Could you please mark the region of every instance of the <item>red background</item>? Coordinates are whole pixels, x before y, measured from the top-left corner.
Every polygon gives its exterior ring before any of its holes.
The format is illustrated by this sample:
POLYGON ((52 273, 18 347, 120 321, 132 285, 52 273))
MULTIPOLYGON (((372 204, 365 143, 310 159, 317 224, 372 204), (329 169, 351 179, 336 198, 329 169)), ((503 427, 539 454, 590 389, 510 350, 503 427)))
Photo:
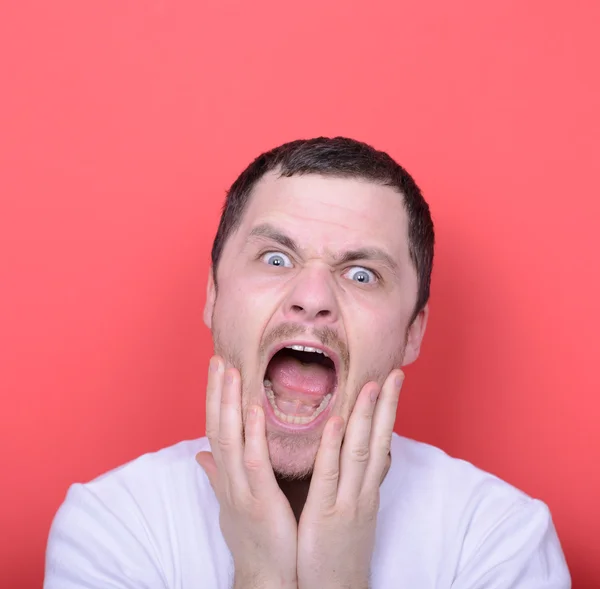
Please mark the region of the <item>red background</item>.
POLYGON ((3 587, 40 587, 43 575, 43 555, 50 522, 71 481, 85 481, 144 452, 203 434, 205 369, 212 345, 201 318, 210 247, 225 190, 252 157, 276 144, 299 137, 342 134, 365 140, 388 151, 416 177, 433 209, 438 238, 430 323, 421 359, 409 369, 399 412, 398 432, 435 444, 502 477, 549 503, 578 589, 600 586, 600 389, 597 378, 600 286, 599 77, 598 2, 529 1, 323 2, 137 0, 1 2, 0 7, 1 94, 0 99, 0 379, 1 403, 0 569, 3 587))

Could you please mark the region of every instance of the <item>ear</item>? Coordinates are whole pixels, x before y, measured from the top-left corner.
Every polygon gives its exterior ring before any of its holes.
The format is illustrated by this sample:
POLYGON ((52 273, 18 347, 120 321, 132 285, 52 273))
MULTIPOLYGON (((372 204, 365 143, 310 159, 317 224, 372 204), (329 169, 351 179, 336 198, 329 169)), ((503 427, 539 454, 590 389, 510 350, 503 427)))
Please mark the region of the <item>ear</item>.
POLYGON ((429 306, 427 303, 412 323, 408 330, 406 347, 402 366, 405 366, 414 362, 418 357, 420 353, 421 344, 425 333, 429 314, 429 306))
POLYGON ((205 304, 203 317, 205 325, 210 329, 212 328, 212 317, 215 303, 216 295, 216 288, 214 280, 213 272, 212 267, 209 267, 206 291, 206 300, 205 304))

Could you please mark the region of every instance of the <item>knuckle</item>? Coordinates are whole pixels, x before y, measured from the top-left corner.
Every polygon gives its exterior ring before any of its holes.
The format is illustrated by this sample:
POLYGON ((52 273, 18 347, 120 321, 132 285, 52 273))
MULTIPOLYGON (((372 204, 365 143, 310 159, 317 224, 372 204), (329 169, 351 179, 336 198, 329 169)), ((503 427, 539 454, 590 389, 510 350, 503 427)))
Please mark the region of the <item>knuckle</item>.
POLYGON ((362 503, 362 511, 365 515, 365 517, 369 520, 375 517, 378 511, 380 502, 378 494, 374 495, 370 495, 366 497, 362 498, 361 505, 362 503))
POLYGON ((337 468, 327 468, 322 472, 321 476, 325 482, 330 483, 335 482, 339 477, 339 469, 337 468))
POLYGON ((370 451, 368 446, 361 445, 353 448, 351 452, 352 459, 356 462, 363 463, 368 461, 370 455, 370 451))
POLYGON ((374 415, 374 410, 375 410, 374 406, 369 406, 362 411, 362 415, 361 416, 363 420, 367 421, 371 421, 374 415))
POLYGON ((359 512, 359 507, 356 502, 338 502, 337 508, 344 519, 352 520, 356 520, 359 512))
POLYGON ((231 449, 233 448, 234 442, 232 438, 221 433, 219 433, 218 438, 218 444, 221 450, 226 452, 231 449))
POLYGON ((263 462, 257 458, 244 458, 244 465, 247 471, 252 472, 256 472, 260 471, 263 466, 263 462))
POLYGON ((380 437, 377 446, 379 450, 383 453, 387 454, 390 450, 392 442, 392 433, 386 434, 380 437))

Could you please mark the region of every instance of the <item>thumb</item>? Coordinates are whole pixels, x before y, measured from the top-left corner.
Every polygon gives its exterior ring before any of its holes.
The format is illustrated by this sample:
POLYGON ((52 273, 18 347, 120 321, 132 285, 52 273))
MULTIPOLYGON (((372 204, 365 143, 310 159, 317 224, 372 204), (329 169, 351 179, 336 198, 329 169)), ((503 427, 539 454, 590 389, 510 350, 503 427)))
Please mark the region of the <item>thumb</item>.
POLYGON ((209 480, 209 482, 215 493, 217 492, 218 478, 218 468, 211 452, 204 451, 197 453, 195 458, 197 462, 202 468, 206 474, 209 480))

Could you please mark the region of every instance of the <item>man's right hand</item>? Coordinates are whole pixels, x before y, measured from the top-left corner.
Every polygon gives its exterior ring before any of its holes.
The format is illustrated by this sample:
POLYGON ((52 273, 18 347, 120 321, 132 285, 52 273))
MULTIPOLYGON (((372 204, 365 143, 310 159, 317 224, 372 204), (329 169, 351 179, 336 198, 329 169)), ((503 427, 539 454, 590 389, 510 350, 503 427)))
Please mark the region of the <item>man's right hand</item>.
POLYGON ((200 452, 195 458, 206 473, 220 504, 220 525, 225 540, 232 554, 235 568, 235 589, 297 589, 297 525, 289 502, 277 484, 268 453, 264 412, 261 406, 254 405, 248 408, 244 437, 242 420, 241 381, 239 372, 232 368, 225 369, 224 360, 216 355, 211 359, 208 378, 206 412, 206 428, 212 452, 200 452))

